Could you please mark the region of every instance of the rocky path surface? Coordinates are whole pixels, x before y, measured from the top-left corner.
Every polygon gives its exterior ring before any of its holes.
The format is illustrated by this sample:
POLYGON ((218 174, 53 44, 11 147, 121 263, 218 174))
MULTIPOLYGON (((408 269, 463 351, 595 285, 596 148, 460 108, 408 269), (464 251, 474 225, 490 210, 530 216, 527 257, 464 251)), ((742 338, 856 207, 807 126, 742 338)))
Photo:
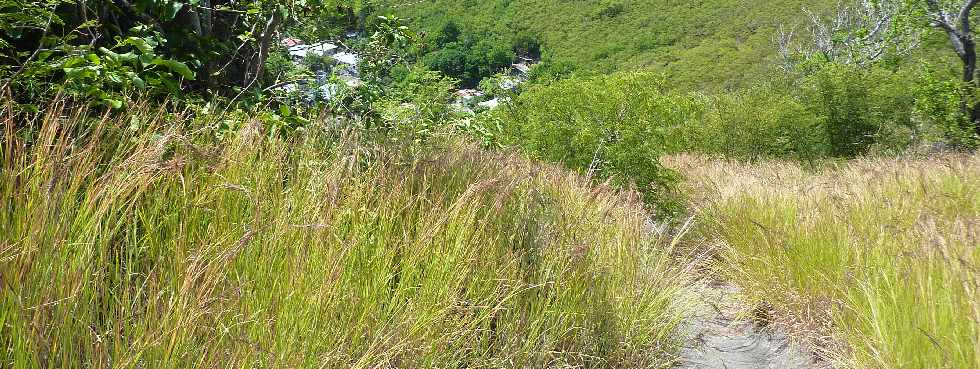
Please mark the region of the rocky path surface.
POLYGON ((698 282, 694 287, 698 306, 690 317, 681 323, 680 329, 684 342, 676 369, 823 369, 812 354, 790 341, 785 333, 776 328, 763 327, 752 319, 751 314, 747 314, 748 308, 737 299, 739 291, 736 286, 727 283, 711 281, 698 282))

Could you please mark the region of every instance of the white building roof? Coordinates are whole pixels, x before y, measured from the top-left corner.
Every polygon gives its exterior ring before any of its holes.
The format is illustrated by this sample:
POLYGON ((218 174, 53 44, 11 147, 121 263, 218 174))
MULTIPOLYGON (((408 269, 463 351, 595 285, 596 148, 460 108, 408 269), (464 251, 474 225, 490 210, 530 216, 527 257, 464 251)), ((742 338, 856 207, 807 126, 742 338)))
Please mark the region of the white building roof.
POLYGON ((360 59, 358 55, 356 54, 344 52, 339 52, 341 53, 333 54, 333 58, 339 62, 345 64, 353 65, 357 65, 360 59))
POLYGON ((288 49, 291 56, 300 58, 310 56, 325 56, 334 54, 339 47, 337 45, 330 43, 325 42, 309 45, 298 45, 291 47, 288 49))

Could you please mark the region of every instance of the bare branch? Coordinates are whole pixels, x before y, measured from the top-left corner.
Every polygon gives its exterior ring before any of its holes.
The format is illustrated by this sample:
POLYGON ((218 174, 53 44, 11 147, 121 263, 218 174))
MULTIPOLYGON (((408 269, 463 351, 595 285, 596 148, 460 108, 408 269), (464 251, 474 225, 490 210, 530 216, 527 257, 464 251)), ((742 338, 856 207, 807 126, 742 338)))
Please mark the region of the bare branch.
POLYGON ((957 17, 961 24, 962 34, 971 34, 971 27, 969 18, 972 10, 977 4, 980 0, 968 0, 961 9, 957 17))
POLYGON ((23 72, 31 61, 36 57, 43 48, 44 39, 47 35, 51 27, 52 22, 54 18, 54 14, 52 11, 49 16, 44 27, 44 30, 40 39, 41 40, 38 46, 29 56, 24 62, 22 62, 18 69, 7 78, 2 87, 0 87, 0 91, 6 91, 7 89, 19 74, 23 72))
POLYGON ((931 26, 942 29, 947 35, 954 51, 965 63, 973 63, 969 61, 975 59, 975 45, 972 33, 972 27, 970 23, 970 15, 980 0, 965 0, 963 5, 959 10, 955 19, 950 19, 950 13, 940 5, 939 0, 925 0, 931 19, 931 26))
MULTIPOLYGON (((833 14, 828 17, 822 16, 804 8, 803 12, 809 21, 812 37, 812 46, 808 49, 800 49, 800 53, 807 56, 817 53, 828 59, 843 63, 864 64, 875 62, 889 52, 902 55, 911 51, 919 44, 919 31, 905 31, 899 34, 893 24, 896 17, 901 11, 902 7, 900 2, 893 0, 880 1, 862 0, 856 4, 841 1, 833 14)), ((776 45, 783 49, 787 47, 776 45)))

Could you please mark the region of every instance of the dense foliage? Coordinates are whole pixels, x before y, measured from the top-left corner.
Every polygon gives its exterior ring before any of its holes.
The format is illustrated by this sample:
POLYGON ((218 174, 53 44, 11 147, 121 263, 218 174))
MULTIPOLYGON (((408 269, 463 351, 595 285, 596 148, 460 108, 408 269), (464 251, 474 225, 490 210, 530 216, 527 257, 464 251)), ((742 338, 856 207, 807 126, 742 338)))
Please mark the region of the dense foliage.
POLYGON ((663 0, 592 0, 571 2, 556 0, 464 0, 405 1, 379 0, 376 7, 378 11, 391 12, 410 19, 414 26, 431 34, 439 33, 447 22, 452 22, 474 34, 488 35, 501 45, 520 44, 529 37, 538 40, 544 59, 573 65, 577 68, 605 73, 642 68, 665 73, 676 86, 718 89, 750 85, 768 73, 777 57, 773 51, 773 39, 780 26, 803 29, 807 20, 799 15, 804 6, 818 13, 832 9, 836 1, 769 0, 762 3, 751 0, 716 0, 699 2, 695 5, 688 2, 663 0))
POLYGON ((520 146, 543 159, 560 162, 602 179, 611 178, 623 186, 635 182, 652 202, 661 196, 673 177, 659 165, 659 156, 664 152, 665 142, 663 119, 683 121, 688 111, 679 111, 673 107, 674 101, 663 94, 662 78, 650 73, 629 74, 589 79, 567 79, 543 88, 533 88, 521 95, 510 108, 499 113, 505 122, 502 126, 507 143, 520 146))
POLYGON ((474 87, 483 79, 505 70, 510 67, 516 57, 514 52, 509 45, 494 43, 488 38, 482 38, 472 34, 461 34, 456 26, 451 22, 446 24, 441 32, 435 36, 434 43, 435 49, 424 56, 422 60, 427 67, 433 70, 439 71, 446 75, 460 80, 464 86, 474 87))
POLYGON ((352 11, 345 1, 317 0, 235 2, 219 0, 208 1, 146 0, 125 1, 89 0, 76 2, 55 0, 45 2, 13 0, 3 0, 0 5, 0 79, 18 101, 37 102, 63 92, 81 99, 93 99, 114 107, 120 107, 123 100, 133 94, 173 94, 194 91, 210 91, 223 95, 261 87, 266 62, 285 29, 295 32, 322 33, 336 31, 310 19, 352 11))
POLYGON ((627 182, 633 180, 647 191, 668 183, 671 176, 661 170, 657 160, 664 152, 695 151, 747 158, 786 157, 809 160, 831 157, 851 157, 871 153, 896 153, 917 145, 934 142, 947 142, 973 145, 972 131, 959 106, 958 84, 945 81, 927 70, 901 71, 826 63, 811 68, 805 75, 727 93, 683 93, 670 89, 663 76, 655 73, 620 73, 609 76, 573 78, 531 88, 519 97, 509 109, 496 113, 510 142, 550 160, 560 161, 589 172, 627 182))

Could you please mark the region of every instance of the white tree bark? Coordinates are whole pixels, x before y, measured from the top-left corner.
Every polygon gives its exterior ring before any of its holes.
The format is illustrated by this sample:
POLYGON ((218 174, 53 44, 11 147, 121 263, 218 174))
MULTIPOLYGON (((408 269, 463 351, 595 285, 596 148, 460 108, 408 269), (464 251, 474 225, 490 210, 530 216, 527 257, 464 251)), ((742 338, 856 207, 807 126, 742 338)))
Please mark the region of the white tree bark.
POLYGON ((780 54, 788 61, 796 54, 806 57, 820 56, 827 60, 847 64, 867 64, 875 62, 888 53, 895 55, 906 55, 919 45, 919 31, 900 32, 893 24, 894 19, 902 9, 902 2, 894 0, 861 0, 850 6, 841 1, 832 16, 823 16, 803 8, 812 38, 809 44, 794 46, 795 31, 787 31, 782 27, 777 32, 776 41, 780 54))

